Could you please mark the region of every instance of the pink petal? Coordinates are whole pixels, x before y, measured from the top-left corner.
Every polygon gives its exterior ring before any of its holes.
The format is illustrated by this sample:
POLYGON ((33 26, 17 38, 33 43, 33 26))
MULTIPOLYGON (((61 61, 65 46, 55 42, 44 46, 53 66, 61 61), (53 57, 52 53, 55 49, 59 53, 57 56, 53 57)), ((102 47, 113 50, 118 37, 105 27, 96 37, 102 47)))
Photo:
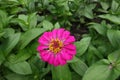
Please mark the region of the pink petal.
POLYGON ((64 51, 62 51, 61 54, 62 58, 66 60, 71 60, 73 56, 69 54, 64 51))
POLYGON ((62 28, 60 29, 58 29, 58 31, 57 35, 60 40, 64 31, 64 29, 62 28))
POLYGON ((59 64, 59 62, 56 54, 54 61, 54 66, 58 66, 59 64))
POLYGON ((46 37, 49 37, 50 41, 52 38, 52 32, 48 32, 49 36, 46 37))
POLYGON ((74 55, 76 54, 76 49, 70 50, 72 49, 65 49, 65 51, 67 54, 74 55))
POLYGON ((38 39, 38 41, 39 43, 44 45, 48 45, 49 41, 48 42, 45 38, 41 37, 38 39))
POLYGON ((55 28, 52 32, 52 38, 56 39, 57 38, 57 34, 58 30, 56 29, 55 28))
POLYGON ((44 45, 40 45, 37 47, 37 51, 40 51, 48 48, 49 47, 44 45))
POLYGON ((61 54, 57 56, 58 60, 60 64, 61 65, 65 65, 66 64, 66 60, 61 57, 61 54))
POLYGON ((68 44, 70 45, 65 45, 64 48, 72 50, 76 50, 76 46, 73 44, 68 44))
POLYGON ((50 58, 51 54, 48 53, 50 52, 46 53, 41 53, 41 59, 44 61, 48 61, 50 58))
POLYGON ((75 40, 74 36, 69 36, 65 41, 64 43, 65 45, 75 42, 75 40))
POLYGON ((43 51, 39 51, 41 52, 39 53, 41 57, 41 58, 49 53, 48 52, 47 50, 41 50, 43 51))
POLYGON ((66 38, 70 35, 70 32, 69 31, 65 31, 62 33, 62 37, 61 38, 63 41, 67 39, 66 38))
POLYGON ((49 35, 50 37, 50 32, 46 32, 40 37, 42 37, 47 40, 49 41, 50 39, 49 35))
POLYGON ((55 58, 54 54, 51 54, 51 56, 49 60, 48 61, 49 64, 54 64, 54 60, 55 58))

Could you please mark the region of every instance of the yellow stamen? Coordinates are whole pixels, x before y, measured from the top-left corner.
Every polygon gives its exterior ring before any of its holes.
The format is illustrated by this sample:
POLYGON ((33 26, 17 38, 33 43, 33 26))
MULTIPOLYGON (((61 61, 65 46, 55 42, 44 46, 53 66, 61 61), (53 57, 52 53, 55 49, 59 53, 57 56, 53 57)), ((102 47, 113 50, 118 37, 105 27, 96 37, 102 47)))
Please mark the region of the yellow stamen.
POLYGON ((49 45, 49 50, 53 52, 55 54, 57 54, 59 51, 60 53, 60 51, 63 46, 63 42, 58 39, 52 39, 49 45))

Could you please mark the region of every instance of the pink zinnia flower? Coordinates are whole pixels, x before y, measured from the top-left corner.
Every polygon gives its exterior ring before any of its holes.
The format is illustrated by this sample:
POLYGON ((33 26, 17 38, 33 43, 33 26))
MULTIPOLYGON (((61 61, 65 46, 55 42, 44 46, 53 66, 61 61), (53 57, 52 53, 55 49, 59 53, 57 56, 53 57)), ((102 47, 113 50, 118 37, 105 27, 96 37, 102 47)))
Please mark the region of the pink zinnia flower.
POLYGON ((74 44, 72 43, 76 41, 75 40, 74 36, 71 36, 69 31, 66 30, 61 28, 62 29, 54 29, 54 30, 50 32, 46 32, 39 38, 38 43, 39 41, 39 46, 37 48, 38 52, 39 51, 41 59, 46 62, 55 66, 61 65, 65 65, 67 61, 67 60, 71 60, 76 53, 76 48, 74 44))

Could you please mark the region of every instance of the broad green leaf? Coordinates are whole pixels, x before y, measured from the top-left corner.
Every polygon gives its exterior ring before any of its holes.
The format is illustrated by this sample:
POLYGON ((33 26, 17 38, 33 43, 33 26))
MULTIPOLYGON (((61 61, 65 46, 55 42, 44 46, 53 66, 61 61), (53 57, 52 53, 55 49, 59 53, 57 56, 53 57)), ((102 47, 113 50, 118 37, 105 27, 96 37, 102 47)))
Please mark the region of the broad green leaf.
POLYGON ((108 58, 110 62, 116 65, 118 63, 120 63, 120 50, 117 50, 108 55, 108 58))
POLYGON ((19 2, 20 3, 25 6, 26 6, 28 1, 26 0, 18 0, 19 2))
POLYGON ((18 19, 22 20, 27 23, 28 16, 26 15, 21 14, 21 15, 18 16, 18 19))
POLYGON ((49 4, 49 0, 44 0, 43 3, 44 6, 48 6, 49 4))
POLYGON ((31 57, 29 56, 33 55, 26 49, 22 50, 20 50, 16 56, 16 58, 15 62, 19 62, 27 60, 29 58, 31 57))
POLYGON ((91 44, 89 47, 87 52, 86 53, 86 57, 85 57, 87 60, 88 65, 94 64, 96 62, 100 59, 103 59, 104 58, 102 54, 96 47, 91 44))
POLYGON ((5 59, 5 57, 1 49, 1 46, 0 49, 0 66, 2 64, 5 59))
POLYGON ((95 23, 91 23, 91 26, 90 27, 94 29, 100 34, 104 36, 106 36, 107 29, 106 26, 105 26, 101 24, 95 23))
POLYGON ((117 76, 118 74, 120 77, 120 63, 116 65, 114 70, 117 76))
POLYGON ((4 41, 6 42, 3 43, 3 47, 2 47, 5 54, 6 55, 14 48, 19 41, 21 33, 20 35, 20 33, 16 33, 11 35, 10 35, 8 39, 4 41))
POLYGON ((108 62, 110 61, 105 60, 102 60, 97 63, 88 68, 88 69, 83 77, 83 79, 81 80, 115 80, 118 76, 114 71, 113 65, 112 67, 110 63, 108 62))
POLYGON ((60 28, 60 24, 58 22, 53 26, 56 28, 60 28))
POLYGON ((112 2, 111 8, 114 12, 115 11, 118 9, 119 5, 119 3, 114 0, 112 2))
POLYGON ((27 47, 27 50, 33 54, 36 54, 37 52, 37 50, 36 50, 38 46, 38 40, 35 40, 31 45, 27 47))
POLYGON ((4 75, 6 76, 4 77, 8 79, 6 80, 28 80, 28 77, 26 76, 20 75, 13 73, 11 74, 4 75))
POLYGON ((15 63, 15 64, 8 62, 5 63, 5 66, 12 70, 14 72, 19 74, 24 75, 32 74, 32 72, 30 64, 28 62, 24 61, 24 62, 15 63))
POLYGON ((73 57, 73 59, 66 62, 71 63, 78 62, 78 60, 80 60, 75 57, 73 57))
POLYGON ((108 38, 113 47, 118 48, 120 47, 120 31, 118 30, 108 30, 107 33, 108 38))
POLYGON ((14 35, 15 31, 15 30, 11 28, 7 28, 5 29, 4 30, 5 34, 4 35, 5 38, 7 38, 12 35, 14 35))
POLYGON ((7 13, 5 11, 1 10, 0 11, 0 20, 1 18, 0 22, 4 28, 5 27, 8 25, 9 18, 7 17, 7 13))
POLYGON ((28 26, 29 26, 27 22, 23 22, 25 21, 20 19, 15 19, 17 23, 18 21, 18 23, 23 30, 23 31, 27 31, 28 30, 28 26))
POLYGON ((51 30, 53 28, 53 24, 50 22, 46 20, 45 20, 41 23, 43 23, 43 27, 48 30, 51 30))
POLYGON ((39 36, 45 31, 46 31, 46 29, 40 28, 33 28, 35 29, 31 29, 27 31, 23 34, 22 34, 19 44, 19 48, 22 49, 26 47, 32 40, 39 36))
POLYGON ((103 9, 106 10, 109 8, 109 4, 110 3, 101 1, 100 3, 103 9))
POLYGON ((28 20, 27 22, 28 16, 26 15, 21 14, 23 15, 19 15, 17 19, 13 20, 14 24, 16 21, 24 31, 28 30, 29 26, 28 20))
POLYGON ((19 51, 18 52, 16 55, 12 54, 8 57, 9 62, 14 63, 22 62, 26 60, 31 57, 32 54, 30 52, 26 47, 25 49, 23 49, 19 51))
MULTIPOLYGON (((42 80, 47 74, 50 73, 50 70, 51 70, 51 65, 48 64, 47 66, 46 66, 45 62, 42 61, 42 60, 40 60, 40 58, 37 56, 32 57, 29 59, 29 63, 30 63, 31 67, 32 68, 33 74, 35 73, 34 78, 35 78, 35 76, 40 79, 39 80, 42 80)), ((39 55, 39 54, 38 54, 39 55)), ((34 80, 34 79, 33 80, 34 80)), ((36 80, 36 79, 35 79, 36 80)))
POLYGON ((81 80, 81 76, 74 72, 72 72, 72 80, 81 80))
POLYGON ((79 56, 83 55, 83 52, 84 54, 87 49, 90 43, 91 39, 91 37, 84 37, 84 38, 77 42, 75 42, 75 44, 77 48, 77 56, 79 56))
POLYGON ((0 30, 4 29, 3 28, 2 20, 0 20, 0 30))
POLYGON ((88 68, 86 64, 82 61, 76 57, 73 59, 76 59, 76 62, 70 64, 70 65, 74 71, 80 75, 81 76, 83 76, 87 69, 88 68))
POLYGON ((82 14, 88 18, 93 19, 94 18, 93 11, 92 11, 95 7, 97 5, 93 4, 89 4, 91 5, 86 5, 84 10, 84 14, 82 14))
POLYGON ((17 18, 13 19, 15 18, 11 19, 11 21, 10 22, 14 24, 17 24, 15 23, 19 24, 23 31, 27 31, 29 26, 28 22, 26 22, 23 20, 19 18, 17 18))
POLYGON ((28 0, 26 6, 27 4, 27 6, 29 10, 29 12, 34 12, 36 7, 35 2, 35 0, 28 0))
POLYGON ((6 33, 4 32, 0 32, 0 38, 6 33))
POLYGON ((71 73, 69 69, 68 65, 63 65, 65 66, 52 67, 52 80, 71 80, 71 73))
MULTIPOLYGON (((47 68, 43 68, 42 71, 41 76, 40 74, 40 79, 41 79, 50 72, 51 68, 51 65, 48 65, 47 68)), ((41 67, 41 66, 40 65, 40 67, 41 67)), ((40 70, 41 70, 41 69, 40 68, 40 70)))
POLYGON ((116 24, 120 24, 120 16, 115 15, 117 16, 109 14, 103 14, 105 15, 101 15, 98 17, 105 19, 106 19, 116 24))
POLYGON ((19 2, 16 0, 10 0, 8 1, 19 2))
MULTIPOLYGON (((90 53, 94 54, 96 56, 101 59, 103 58, 103 56, 97 48, 95 48, 93 45, 90 45, 88 51, 90 51, 88 52, 89 56, 91 55, 90 53), (91 52, 89 53, 89 52, 91 52)), ((91 56, 91 57, 93 57, 91 56)))
POLYGON ((35 28, 37 24, 37 18, 36 13, 32 13, 34 14, 30 14, 28 17, 29 29, 35 28))

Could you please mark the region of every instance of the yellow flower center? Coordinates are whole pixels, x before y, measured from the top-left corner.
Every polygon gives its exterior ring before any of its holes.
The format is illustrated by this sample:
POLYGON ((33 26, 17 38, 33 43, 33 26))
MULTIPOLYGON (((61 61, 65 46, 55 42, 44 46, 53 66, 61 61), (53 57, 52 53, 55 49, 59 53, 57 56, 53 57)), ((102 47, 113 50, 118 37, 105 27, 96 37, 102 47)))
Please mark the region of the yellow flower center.
POLYGON ((63 46, 63 42, 58 39, 52 39, 50 42, 49 46, 49 50, 53 52, 55 54, 56 54, 60 51, 63 46))

